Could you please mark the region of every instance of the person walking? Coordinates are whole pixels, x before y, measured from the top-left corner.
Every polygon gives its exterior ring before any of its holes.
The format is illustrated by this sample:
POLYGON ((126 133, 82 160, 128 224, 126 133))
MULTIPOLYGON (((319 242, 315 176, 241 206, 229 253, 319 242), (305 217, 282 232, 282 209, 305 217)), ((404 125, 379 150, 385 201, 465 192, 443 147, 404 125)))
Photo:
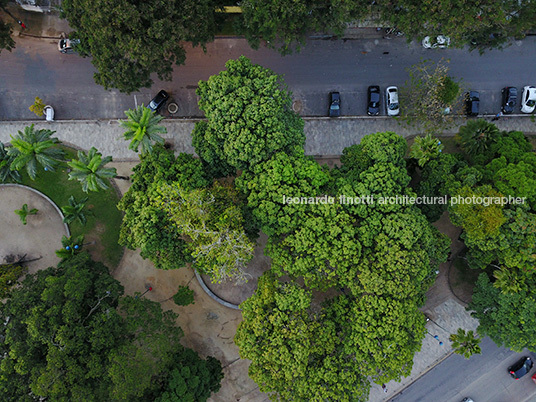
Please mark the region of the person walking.
POLYGON ((382 384, 382 388, 385 393, 387 393, 387 388, 385 384, 382 384))

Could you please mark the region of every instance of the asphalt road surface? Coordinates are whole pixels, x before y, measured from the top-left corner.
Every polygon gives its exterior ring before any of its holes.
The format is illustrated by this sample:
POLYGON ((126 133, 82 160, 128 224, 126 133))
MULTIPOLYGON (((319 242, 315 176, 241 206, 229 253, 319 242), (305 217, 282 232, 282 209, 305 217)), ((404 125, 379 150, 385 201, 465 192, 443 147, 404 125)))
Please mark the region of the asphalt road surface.
POLYGON ((336 90, 342 93, 342 115, 364 115, 366 110, 366 90, 369 85, 380 85, 382 92, 389 85, 403 85, 408 78, 406 68, 424 59, 439 60, 443 58, 450 60, 451 76, 462 79, 465 88, 481 91, 481 113, 498 113, 500 105, 500 89, 505 86, 516 86, 521 90, 524 85, 536 85, 536 71, 533 64, 536 59, 536 37, 528 37, 522 41, 517 41, 505 49, 491 51, 482 55, 462 49, 424 49, 420 43, 407 43, 404 38, 365 40, 311 40, 300 53, 281 57, 277 52, 264 48, 252 50, 244 39, 219 39, 207 45, 207 52, 188 46, 186 64, 175 68, 172 82, 161 82, 155 78, 153 88, 129 95, 120 93, 116 90, 107 91, 93 82, 95 70, 90 61, 75 54, 67 55, 57 52, 57 41, 18 37, 16 49, 11 52, 3 51, 0 55, 0 120, 17 120, 35 117, 28 109, 36 95, 55 108, 57 119, 77 119, 124 118, 123 111, 142 103, 146 104, 161 89, 167 90, 180 108, 175 117, 200 116, 195 92, 198 82, 222 70, 227 60, 244 55, 284 76, 286 82, 303 107, 301 114, 305 116, 325 116, 328 108, 328 92, 336 90))
POLYGON ((531 352, 516 353, 504 348, 499 348, 487 337, 481 342, 482 354, 473 356, 468 360, 458 355, 452 355, 415 382, 401 393, 389 401, 394 402, 461 402, 464 397, 469 397, 476 402, 523 402, 536 401, 536 384, 532 381, 531 376, 536 373, 536 366, 532 369, 530 373, 518 380, 514 380, 507 372, 507 368, 523 356, 531 356, 536 360, 536 354, 531 352))

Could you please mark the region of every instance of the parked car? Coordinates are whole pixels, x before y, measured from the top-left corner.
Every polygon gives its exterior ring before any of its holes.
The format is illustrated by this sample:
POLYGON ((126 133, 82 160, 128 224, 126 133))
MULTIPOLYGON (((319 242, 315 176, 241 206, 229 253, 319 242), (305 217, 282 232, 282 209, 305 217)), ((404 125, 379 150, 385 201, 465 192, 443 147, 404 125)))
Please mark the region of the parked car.
POLYGON ((398 100, 398 88, 395 86, 390 86, 386 88, 386 106, 387 114, 390 116, 395 116, 399 115, 400 112, 398 100))
POLYGON ((329 117, 339 117, 340 115, 341 100, 339 92, 331 92, 330 95, 329 117))
POLYGON ((536 105, 536 86, 524 86, 523 90, 521 102, 521 112, 526 113, 531 113, 535 111, 536 105))
POLYGON ((466 94, 466 114, 469 116, 477 116, 479 113, 479 105, 480 103, 479 92, 475 91, 471 91, 467 93, 466 94))
POLYGON ((76 39, 69 39, 63 38, 65 39, 60 39, 58 43, 58 49, 61 53, 66 54, 71 54, 75 52, 74 47, 75 46, 80 43, 80 40, 76 39))
POLYGON ((533 362, 531 358, 527 356, 525 356, 518 361, 513 365, 508 368, 508 371, 513 378, 517 380, 524 376, 525 375, 531 370, 533 366, 533 362))
POLYGON ((367 114, 371 116, 374 116, 379 115, 380 107, 380 87, 375 85, 373 86, 369 86, 367 92, 368 96, 367 109, 367 114))
POLYGON ((531 377, 533 381, 534 382, 536 383, 536 374, 535 374, 531 377))
POLYGON ((165 103, 169 98, 169 94, 164 90, 162 90, 158 92, 158 93, 150 102, 148 106, 148 108, 152 110, 153 112, 157 112, 165 103))
POLYGON ((502 94, 502 104, 501 111, 505 114, 509 114, 513 113, 517 100, 517 88, 513 87, 506 87, 501 90, 502 94))
POLYGON ((464 402, 474 402, 471 398, 467 397, 466 397, 461 401, 464 402))
POLYGON ((430 36, 426 36, 422 41, 422 45, 423 47, 428 49, 433 48, 431 49, 438 48, 445 48, 449 46, 450 44, 450 38, 446 36, 442 35, 438 35, 433 43, 430 36))

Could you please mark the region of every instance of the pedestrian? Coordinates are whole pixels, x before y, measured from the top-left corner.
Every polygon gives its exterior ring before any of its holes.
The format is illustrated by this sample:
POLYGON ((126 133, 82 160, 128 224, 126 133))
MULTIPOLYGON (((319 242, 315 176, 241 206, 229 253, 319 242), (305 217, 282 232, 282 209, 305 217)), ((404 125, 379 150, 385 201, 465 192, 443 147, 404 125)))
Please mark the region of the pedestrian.
POLYGON ((382 388, 385 393, 387 393, 387 388, 385 384, 382 384, 382 388))
POLYGON ((503 116, 503 114, 504 113, 500 112, 492 119, 492 121, 496 121, 500 119, 499 118, 503 116))

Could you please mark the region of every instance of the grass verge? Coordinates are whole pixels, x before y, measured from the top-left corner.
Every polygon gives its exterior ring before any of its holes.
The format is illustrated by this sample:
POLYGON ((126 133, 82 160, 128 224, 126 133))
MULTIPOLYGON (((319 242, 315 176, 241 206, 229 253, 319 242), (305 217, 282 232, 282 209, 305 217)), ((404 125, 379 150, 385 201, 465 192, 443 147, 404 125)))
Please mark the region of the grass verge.
MULTIPOLYGON (((124 249, 118 243, 122 214, 116 207, 120 197, 113 187, 96 192, 83 193, 80 181, 68 179, 68 166, 63 162, 54 172, 40 170, 35 181, 30 179, 25 171, 21 171, 23 184, 36 189, 51 198, 58 207, 66 206, 71 195, 78 201, 87 196, 86 209, 92 212, 86 216, 88 221, 84 227, 77 221, 70 224, 69 228, 73 237, 84 234, 85 242, 95 241, 96 245, 91 247, 90 251, 94 259, 101 261, 113 269, 118 265, 124 249)), ((60 146, 66 153, 65 158, 68 160, 76 158, 76 151, 71 148, 60 146)))

